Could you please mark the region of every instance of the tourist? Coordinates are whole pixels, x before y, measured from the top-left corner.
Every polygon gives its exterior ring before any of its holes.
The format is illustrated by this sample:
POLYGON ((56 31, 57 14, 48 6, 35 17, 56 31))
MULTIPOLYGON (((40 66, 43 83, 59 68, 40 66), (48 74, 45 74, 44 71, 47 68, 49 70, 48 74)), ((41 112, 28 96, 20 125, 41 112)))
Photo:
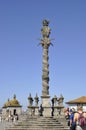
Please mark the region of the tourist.
POLYGON ((43 116, 43 108, 41 103, 39 110, 40 117, 41 116, 43 116))
POLYGON ((76 126, 76 123, 74 121, 74 109, 70 109, 69 114, 69 122, 70 130, 75 130, 76 126))
POLYGON ((68 121, 69 117, 69 108, 66 108, 64 112, 65 113, 65 117, 68 121))
POLYGON ((19 118, 17 112, 14 116, 13 121, 14 119, 14 122, 18 120, 19 118))
POLYGON ((14 118, 12 114, 11 116, 11 120, 13 123, 14 118))
POLYGON ((81 120, 80 120, 80 115, 82 115, 82 117, 81 117, 82 119, 84 118, 84 120, 83 121, 85 121, 86 120, 86 113, 85 112, 83 112, 82 106, 80 106, 77 108, 77 112, 74 114, 74 120, 76 122, 76 130, 86 130, 86 125, 85 122, 83 122, 83 127, 82 124, 80 124, 80 122, 81 120), (83 117, 83 118, 82 117, 83 117))

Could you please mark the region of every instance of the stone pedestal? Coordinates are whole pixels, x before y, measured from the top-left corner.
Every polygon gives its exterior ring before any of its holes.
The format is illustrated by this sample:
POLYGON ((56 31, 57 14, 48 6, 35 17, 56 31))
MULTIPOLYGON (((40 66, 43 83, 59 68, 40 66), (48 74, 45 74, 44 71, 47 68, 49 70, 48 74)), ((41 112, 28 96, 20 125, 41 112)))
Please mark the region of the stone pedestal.
POLYGON ((62 106, 61 109, 61 116, 65 117, 64 116, 64 106, 62 106))
POLYGON ((28 112, 30 113, 27 113, 31 116, 35 115, 35 110, 33 106, 28 106, 28 112))
POLYGON ((43 112, 43 116, 46 117, 50 117, 51 115, 51 107, 50 100, 50 96, 41 96, 42 102, 43 112))
POLYGON ((35 108, 35 115, 39 115, 39 110, 38 112, 39 108, 37 105, 35 108))
POLYGON ((57 117, 58 114, 57 107, 54 107, 54 117, 57 117))
POLYGON ((59 116, 61 116, 59 117, 64 116, 63 110, 64 108, 64 106, 55 106, 54 109, 54 115, 55 117, 59 116))

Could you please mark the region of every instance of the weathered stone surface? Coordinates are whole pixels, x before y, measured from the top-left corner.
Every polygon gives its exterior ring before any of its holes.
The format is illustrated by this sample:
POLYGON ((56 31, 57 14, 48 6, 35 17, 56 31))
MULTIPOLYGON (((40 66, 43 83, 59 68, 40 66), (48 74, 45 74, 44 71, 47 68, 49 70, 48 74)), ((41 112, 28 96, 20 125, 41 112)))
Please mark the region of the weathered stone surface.
POLYGON ((20 120, 14 124, 8 127, 7 126, 5 130, 47 130, 45 129, 50 130, 69 130, 69 129, 66 124, 67 123, 63 117, 63 119, 59 119, 59 121, 57 118, 47 117, 34 116, 22 115, 21 118, 21 120, 20 120))

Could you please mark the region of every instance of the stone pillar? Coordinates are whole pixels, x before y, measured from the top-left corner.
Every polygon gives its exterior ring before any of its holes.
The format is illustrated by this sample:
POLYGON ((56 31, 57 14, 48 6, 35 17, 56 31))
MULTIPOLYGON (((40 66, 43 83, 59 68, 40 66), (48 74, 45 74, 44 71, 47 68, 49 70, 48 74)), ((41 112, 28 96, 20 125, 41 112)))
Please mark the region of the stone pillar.
POLYGON ((29 104, 29 106, 32 106, 33 104, 33 98, 31 97, 31 93, 28 98, 29 104))
POLYGON ((39 110, 38 112, 39 106, 38 108, 39 96, 38 98, 37 93, 35 99, 34 97, 35 103, 35 108, 34 106, 35 110, 35 115, 39 115, 39 110))
POLYGON ((57 116, 58 112, 57 111, 57 96, 55 95, 53 99, 54 103, 54 116, 57 116))
POLYGON ((58 100, 58 104, 60 107, 61 108, 60 113, 62 115, 64 115, 63 109, 64 109, 63 103, 64 97, 61 95, 63 94, 61 94, 58 100))
POLYGON ((31 97, 31 93, 28 98, 29 104, 28 108, 29 110, 29 115, 33 115, 34 111, 32 104, 33 106, 33 98, 31 97))
POLYGON ((37 93, 35 99, 34 97, 35 102, 35 106, 38 106, 39 98, 37 95, 37 93))
POLYGON ((42 101, 42 105, 44 109, 43 110, 43 116, 51 116, 51 107, 50 103, 49 88, 49 66, 48 62, 49 58, 48 53, 49 47, 51 43, 51 42, 49 38, 50 32, 50 28, 48 27, 49 21, 45 20, 43 20, 43 28, 41 29, 42 37, 44 38, 41 39, 41 43, 43 50, 43 60, 42 75, 42 96, 41 97, 42 101))
POLYGON ((57 96, 55 95, 53 99, 54 101, 54 106, 57 106, 57 96))

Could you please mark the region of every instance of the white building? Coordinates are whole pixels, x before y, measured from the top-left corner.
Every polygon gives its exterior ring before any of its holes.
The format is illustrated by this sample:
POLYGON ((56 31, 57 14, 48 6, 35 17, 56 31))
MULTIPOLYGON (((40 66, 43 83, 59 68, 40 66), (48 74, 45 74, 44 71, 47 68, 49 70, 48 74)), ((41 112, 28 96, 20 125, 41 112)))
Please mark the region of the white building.
POLYGON ((16 95, 15 94, 12 100, 7 99, 9 100, 3 105, 2 110, 2 115, 4 118, 9 116, 10 115, 16 115, 16 114, 20 115, 22 111, 22 106, 18 103, 20 102, 16 99, 16 95))
POLYGON ((86 96, 81 96, 83 97, 80 97, 76 99, 74 99, 65 103, 68 104, 69 108, 69 109, 74 108, 75 108, 76 112, 77 110, 77 106, 82 106, 84 112, 85 111, 86 113, 86 96))

